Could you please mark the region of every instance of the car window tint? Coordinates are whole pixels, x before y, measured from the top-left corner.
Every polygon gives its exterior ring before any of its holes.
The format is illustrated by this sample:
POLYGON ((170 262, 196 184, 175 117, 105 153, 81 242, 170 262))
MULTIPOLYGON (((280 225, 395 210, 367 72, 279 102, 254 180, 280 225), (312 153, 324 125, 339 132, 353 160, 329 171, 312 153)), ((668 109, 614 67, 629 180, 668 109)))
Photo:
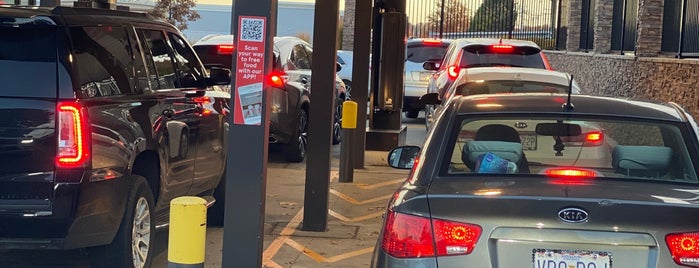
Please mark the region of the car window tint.
POLYGON ((542 175, 556 168, 587 170, 600 177, 699 183, 690 155, 696 148, 687 149, 694 144, 684 142, 690 137, 677 125, 663 122, 616 119, 603 119, 571 116, 567 114, 560 117, 509 116, 469 118, 465 117, 458 120, 456 131, 450 140, 451 151, 445 156, 446 162, 444 174, 460 175, 489 173, 504 174, 525 174, 542 175))
POLYGON ((292 49, 290 56, 290 59, 294 66, 298 69, 311 69, 311 66, 309 61, 306 55, 305 49, 302 45, 298 44, 300 45, 295 45, 292 49))
POLYGON ((79 95, 86 98, 136 93, 136 82, 134 72, 134 59, 124 27, 101 26, 99 27, 71 27, 70 32, 73 43, 73 56, 77 72, 78 86, 80 90, 79 95))
POLYGON ((168 33, 174 52, 175 60, 179 77, 177 87, 190 87, 197 86, 203 79, 204 75, 198 60, 194 53, 188 45, 186 41, 180 37, 172 33, 168 33))
POLYGON ((539 49, 532 47, 515 47, 511 49, 507 49, 497 50, 493 49, 489 46, 474 45, 472 46, 467 46, 461 50, 461 55, 459 66, 464 68, 477 67, 497 66, 514 67, 524 67, 529 68, 546 69, 539 49))
POLYGON ((438 60, 443 58, 446 52, 447 48, 445 45, 424 45, 420 44, 418 45, 409 45, 406 49, 406 61, 417 63, 422 63, 429 60, 438 60))
POLYGON ((140 32, 142 33, 144 46, 149 50, 150 58, 145 61, 152 61, 154 73, 150 73, 150 78, 155 82, 151 84, 158 89, 166 89, 175 88, 177 79, 172 57, 169 53, 168 46, 162 31, 141 29, 140 32))
POLYGON ((490 81, 478 81, 465 83, 457 86, 455 95, 466 95, 489 94, 529 93, 568 93, 568 86, 556 84, 530 81, 514 80, 492 80, 490 81))
POLYGON ((0 27, 0 80, 3 86, 0 95, 10 97, 24 97, 28 96, 41 97, 55 97, 57 84, 56 76, 57 44, 56 32, 55 28, 44 29, 36 28, 32 29, 20 28, 0 27), (38 77, 42 79, 34 79, 38 77))

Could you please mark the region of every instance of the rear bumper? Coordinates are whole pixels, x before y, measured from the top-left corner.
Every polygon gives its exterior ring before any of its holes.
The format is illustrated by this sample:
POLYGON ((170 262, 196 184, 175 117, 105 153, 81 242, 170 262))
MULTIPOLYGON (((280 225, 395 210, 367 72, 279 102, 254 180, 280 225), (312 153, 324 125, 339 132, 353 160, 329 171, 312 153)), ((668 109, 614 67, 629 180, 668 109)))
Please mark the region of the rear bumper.
POLYGON ((73 184, 65 183, 57 184, 54 191, 54 198, 50 203, 50 213, 33 213, 27 210, 26 213, 16 210, 0 210, 0 249, 71 249, 103 245, 111 243, 119 227, 124 212, 126 200, 130 189, 130 184, 128 178, 122 177, 107 181, 97 182, 84 181, 80 184, 73 184))

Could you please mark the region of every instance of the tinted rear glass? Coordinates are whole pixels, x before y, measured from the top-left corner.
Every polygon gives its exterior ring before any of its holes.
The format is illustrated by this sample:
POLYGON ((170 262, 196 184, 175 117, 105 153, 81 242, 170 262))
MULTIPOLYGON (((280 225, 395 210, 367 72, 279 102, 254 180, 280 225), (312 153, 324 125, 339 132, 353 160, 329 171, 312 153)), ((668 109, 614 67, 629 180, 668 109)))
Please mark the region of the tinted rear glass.
POLYGON ((0 94, 4 97, 56 97, 57 92, 56 85, 56 29, 26 28, 12 28, 0 26, 0 80, 4 86, 0 94))
POLYGON ((490 81, 479 81, 467 83, 457 86, 455 95, 493 94, 524 93, 539 92, 550 93, 568 93, 568 87, 564 85, 531 81, 513 80, 492 80, 490 81))
POLYGON ((417 63, 422 63, 429 60, 441 60, 446 52, 447 46, 446 44, 442 45, 439 44, 431 45, 415 44, 417 45, 409 45, 406 49, 406 61, 417 63))
POLYGON ((461 58, 460 66, 465 68, 476 67, 499 66, 520 67, 546 69, 538 48, 525 46, 521 47, 510 47, 496 48, 495 46, 473 45, 472 46, 468 46, 463 49, 463 54, 461 58))
POLYGON ((643 121, 614 118, 604 118, 576 117, 569 114, 560 116, 544 115, 538 116, 530 115, 506 115, 470 117, 458 117, 454 133, 450 137, 450 149, 446 157, 443 174, 462 175, 471 175, 487 173, 504 174, 522 174, 543 175, 552 172, 565 172, 598 178, 615 178, 696 183, 698 181, 691 155, 696 151, 692 142, 686 142, 689 138, 682 125, 656 121, 643 121))

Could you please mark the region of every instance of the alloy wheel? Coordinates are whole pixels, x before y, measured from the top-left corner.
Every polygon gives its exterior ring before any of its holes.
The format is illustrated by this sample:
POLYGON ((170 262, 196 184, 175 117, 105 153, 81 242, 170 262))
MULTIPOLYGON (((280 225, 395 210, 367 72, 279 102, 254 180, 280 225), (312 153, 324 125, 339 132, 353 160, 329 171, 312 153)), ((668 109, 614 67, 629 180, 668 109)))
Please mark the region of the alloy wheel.
POLYGON ((151 220, 149 204, 145 197, 140 197, 137 202, 134 214, 132 232, 132 251, 133 263, 135 268, 142 268, 145 266, 149 252, 151 236, 151 220))

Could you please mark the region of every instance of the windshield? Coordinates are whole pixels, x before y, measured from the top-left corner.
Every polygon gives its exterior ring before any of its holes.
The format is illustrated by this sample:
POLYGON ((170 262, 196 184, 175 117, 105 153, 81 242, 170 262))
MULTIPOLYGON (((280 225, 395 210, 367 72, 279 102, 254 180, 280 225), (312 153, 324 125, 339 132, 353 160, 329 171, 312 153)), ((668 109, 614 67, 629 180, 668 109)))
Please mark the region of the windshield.
POLYGON ((533 47, 528 47, 494 48, 490 46, 472 45, 473 46, 468 46, 463 49, 463 55, 459 66, 463 68, 480 67, 499 66, 514 67, 523 67, 530 68, 545 69, 545 65, 540 53, 540 49, 533 47))
POLYGON ((456 95, 494 94, 513 93, 529 93, 533 92, 554 93, 568 93, 568 86, 550 83, 516 80, 490 80, 488 81, 476 81, 458 85, 456 88, 456 95))
POLYGON ((54 29, 17 27, 0 27, 0 71, 0 79, 4 87, 0 94, 4 97, 56 97, 56 38, 54 29))
POLYGON ((698 181, 687 144, 685 135, 677 125, 664 122, 590 118, 576 118, 567 114, 556 117, 537 117, 526 115, 469 118, 461 116, 455 132, 451 135, 450 144, 452 149, 446 157, 447 161, 443 174, 533 174, 544 175, 559 172, 574 174, 581 174, 585 177, 610 177, 697 183, 698 181))

